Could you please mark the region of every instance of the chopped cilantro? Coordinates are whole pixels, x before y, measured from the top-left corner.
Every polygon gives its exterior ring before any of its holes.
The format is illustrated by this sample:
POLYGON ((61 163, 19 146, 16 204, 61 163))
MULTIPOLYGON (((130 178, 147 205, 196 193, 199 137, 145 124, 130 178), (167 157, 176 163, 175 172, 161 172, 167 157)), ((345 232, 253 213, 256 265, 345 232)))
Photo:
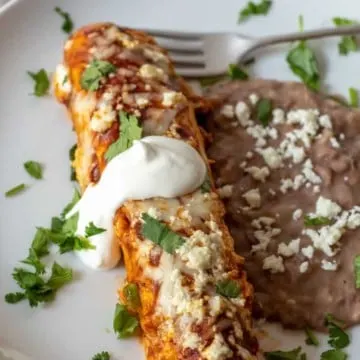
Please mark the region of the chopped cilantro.
POLYGON ((356 289, 359 289, 360 287, 360 255, 356 255, 354 261, 354 267, 355 283, 356 289))
POLYGON ((351 87, 349 89, 349 99, 350 97, 349 105, 352 107, 358 107, 359 105, 359 99, 358 92, 355 88, 351 87))
POLYGON ((100 86, 100 82, 103 78, 116 71, 116 67, 109 62, 100 60, 93 60, 83 72, 81 76, 80 83, 82 88, 86 90, 93 91, 97 90, 100 86))
POLYGON ((86 226, 85 230, 85 234, 87 238, 88 237, 100 234, 106 231, 106 229, 95 226, 93 222, 91 222, 86 226))
POLYGON ((129 312, 123 304, 116 304, 115 312, 114 316, 113 325, 113 329, 118 338, 125 338, 130 336, 134 334, 137 329, 139 325, 138 319, 129 312))
POLYGON ((24 163, 24 167, 28 174, 36 179, 42 179, 43 177, 43 167, 39 162, 33 161, 28 161, 24 163))
POLYGON ((142 218, 144 222, 142 226, 142 235, 146 238, 152 241, 161 247, 165 251, 171 254, 186 241, 179 235, 171 230, 164 224, 152 217, 146 213, 142 213, 142 218))
POLYGON ((120 123, 119 136, 118 140, 110 145, 105 154, 105 157, 108 162, 112 159, 119 154, 123 152, 132 146, 134 140, 140 140, 142 133, 142 129, 138 123, 138 119, 134 115, 130 115, 120 110, 119 115, 120 123))
MULTIPOLYGON (((299 77, 304 82, 306 86, 313 90, 318 91, 320 84, 320 76, 318 68, 318 63, 314 51, 309 47, 305 41, 300 41, 296 46, 292 48, 288 54, 286 59, 289 66, 293 73, 299 77)), ((300 30, 302 31, 303 23, 303 19, 301 15, 299 19, 300 30)))
POLYGON ((208 193, 210 192, 212 187, 210 177, 208 173, 207 174, 203 183, 201 184, 200 189, 202 193, 208 193))
POLYGON ((28 71, 28 75, 34 80, 34 92, 33 94, 38 97, 46 96, 48 92, 50 87, 50 81, 47 72, 43 69, 41 69, 36 73, 28 71))
POLYGON ((310 328, 306 327, 305 330, 306 336, 307 336, 305 341, 307 345, 312 345, 317 346, 319 345, 319 341, 315 334, 313 332, 310 328))
POLYGON ((66 205, 61 214, 61 218, 65 218, 66 214, 71 210, 80 199, 81 197, 80 192, 76 189, 74 189, 74 193, 71 202, 66 205))
MULTIPOLYGON (((338 44, 338 50, 340 55, 348 55, 349 52, 353 52, 357 51, 358 48, 356 38, 353 34, 352 36, 343 36, 338 44)), ((338 27, 345 26, 353 25, 358 23, 357 21, 348 19, 346 18, 336 17, 332 19, 333 23, 338 27)))
POLYGON ((329 313, 326 317, 325 321, 325 325, 326 325, 329 331, 329 337, 328 344, 332 347, 336 349, 342 349, 349 345, 350 341, 349 335, 341 328, 341 324, 331 315, 329 313))
POLYGON ((239 285, 237 281, 230 279, 229 280, 225 280, 221 281, 216 284, 216 293, 228 298, 236 298, 240 295, 241 291, 240 285, 239 285))
POLYGON ((286 351, 277 350, 279 351, 266 352, 264 353, 265 357, 266 360, 302 360, 301 355, 302 357, 301 350, 301 346, 296 348, 292 350, 286 351))
POLYGON ((261 98, 256 104, 255 111, 256 109, 256 118, 261 122, 263 126, 267 126, 268 125, 272 115, 272 103, 269 99, 261 98))
POLYGON ((312 217, 308 215, 307 214, 304 218, 304 225, 308 227, 313 226, 323 225, 327 225, 331 223, 331 219, 324 217, 321 216, 317 217, 312 217))
POLYGON ((260 2, 259 3, 255 3, 252 1, 248 2, 246 6, 241 10, 239 14, 238 23, 242 22, 246 20, 252 16, 265 15, 267 15, 272 5, 272 1, 268 0, 260 0, 260 2))
POLYGON ((110 360, 110 356, 109 352, 105 351, 102 352, 97 354, 95 354, 92 358, 92 360, 110 360))
POLYGON ((23 191, 27 188, 27 185, 23 183, 12 188, 5 192, 5 196, 7 197, 11 197, 16 195, 23 191))
POLYGON ((123 292, 126 302, 127 305, 134 309, 135 309, 140 306, 140 298, 138 288, 136 284, 134 283, 129 283, 123 288, 123 292))
POLYGON ((343 351, 339 349, 330 349, 332 350, 328 350, 322 353, 321 352, 321 356, 320 360, 345 360, 348 358, 347 354, 343 351))
POLYGON ((60 7, 55 7, 54 11, 58 14, 63 18, 62 30, 66 33, 69 34, 72 32, 74 25, 72 20, 68 12, 63 11, 60 7))
POLYGON ((77 144, 74 144, 69 151, 70 169, 70 180, 72 181, 76 181, 76 174, 75 169, 73 165, 73 161, 75 160, 75 153, 77 148, 77 144))
POLYGON ((228 76, 233 80, 246 80, 249 78, 248 74, 237 65, 235 64, 229 64, 228 71, 228 76))

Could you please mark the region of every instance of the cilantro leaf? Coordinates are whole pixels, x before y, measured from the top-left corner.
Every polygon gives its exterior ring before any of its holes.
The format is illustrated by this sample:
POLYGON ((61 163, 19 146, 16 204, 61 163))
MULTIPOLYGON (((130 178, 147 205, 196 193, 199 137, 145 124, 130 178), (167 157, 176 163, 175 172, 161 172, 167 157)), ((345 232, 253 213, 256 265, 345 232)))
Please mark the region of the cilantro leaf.
POLYGON ((9 293, 5 295, 5 301, 10 304, 15 304, 25 299, 26 297, 25 293, 20 292, 17 292, 13 293, 9 293))
POLYGON ((41 69, 36 73, 28 71, 28 75, 34 80, 34 95, 38 97, 46 96, 50 87, 50 81, 47 72, 43 69, 41 69))
POLYGON ((295 349, 287 351, 281 351, 281 350, 270 352, 266 352, 264 353, 265 357, 266 360, 298 360, 301 352, 301 347, 300 347, 295 348, 295 349))
POLYGON ((7 197, 11 197, 16 195, 25 190, 28 186, 26 184, 22 183, 12 188, 5 192, 5 196, 7 197))
MULTIPOLYGON (((353 52, 357 51, 358 48, 356 38, 355 36, 343 36, 338 44, 338 50, 340 55, 348 55, 349 52, 353 52)), ((358 23, 357 21, 348 19, 346 18, 336 17, 332 19, 333 23, 338 27, 345 26, 353 25, 358 23)))
POLYGON ((230 279, 229 280, 225 280, 221 281, 216 284, 216 293, 228 298, 236 298, 240 295, 241 291, 240 285, 239 285, 237 281, 230 279))
POLYGON ((61 214, 61 217, 63 220, 66 215, 75 205, 80 199, 81 197, 80 192, 76 189, 74 189, 74 193, 71 202, 66 205, 61 214))
POLYGON ((138 119, 134 115, 130 115, 125 112, 121 111, 119 113, 120 124, 119 139, 115 142, 110 145, 105 154, 105 158, 108 162, 116 156, 126 150, 132 146, 134 140, 139 140, 142 135, 142 129, 138 123, 138 119))
POLYGON ((116 304, 115 312, 113 322, 113 328, 115 333, 117 334, 118 338, 124 338, 133 335, 139 326, 139 322, 137 318, 129 313, 129 312, 123 304, 116 304))
POLYGON ((126 302, 127 305, 134 309, 135 309, 140 306, 140 298, 138 288, 136 284, 134 283, 129 283, 123 288, 123 292, 126 302))
POLYGON ((336 349, 340 349, 344 348, 349 345, 350 341, 349 335, 341 328, 341 323, 334 318, 331 314, 326 315, 325 324, 326 325, 329 331, 329 337, 328 344, 332 347, 336 349))
MULTIPOLYGON (((286 58, 288 64, 293 73, 299 77, 305 84, 309 89, 316 91, 320 88, 320 76, 318 68, 318 63, 314 51, 309 47, 305 41, 300 41, 295 47, 291 49, 286 58)), ((299 26, 299 30, 302 31, 304 27, 303 22, 303 17, 301 14, 298 19, 299 26)))
POLYGON ((100 82, 103 78, 116 71, 116 67, 107 61, 97 60, 93 60, 83 72, 80 81, 81 87, 85 90, 93 91, 97 90, 100 86, 100 82))
POLYGON ((355 283, 356 289, 359 289, 360 287, 360 255, 356 255, 354 261, 354 267, 355 283))
POLYGON ((110 356, 109 352, 105 351, 102 352, 97 354, 95 354, 92 358, 92 360, 110 360, 110 356))
POLYGON ((204 77, 200 79, 199 80, 200 86, 203 88, 210 86, 220 81, 225 79, 225 75, 215 75, 217 76, 212 76, 204 77))
POLYGON ((146 238, 152 241, 156 244, 160 246, 163 250, 171 254, 185 242, 183 238, 171 230, 164 224, 152 217, 146 213, 142 213, 142 218, 144 222, 142 226, 142 235, 146 238))
POLYGON ((41 257, 49 254, 48 245, 49 247, 49 238, 45 229, 43 228, 37 228, 37 230, 34 237, 31 245, 31 249, 33 249, 35 253, 39 258, 41 257))
POLYGON ((329 350, 322 353, 321 356, 320 360, 346 360, 348 357, 346 353, 339 349, 331 349, 333 350, 329 350))
POLYGON ((58 217, 52 217, 51 222, 51 231, 55 233, 59 233, 61 232, 65 221, 58 217))
POLYGON ((210 178, 208 172, 203 183, 201 184, 200 189, 202 193, 208 193, 210 192, 212 187, 210 178))
POLYGON ((233 80, 246 80, 249 78, 248 74, 237 65, 235 64, 229 64, 228 69, 228 76, 233 80))
POLYGON ((272 103, 269 99, 261 98, 256 104, 256 109, 255 107, 256 113, 256 118, 261 122, 263 126, 267 126, 268 125, 272 115, 272 107, 273 109, 272 103))
POLYGON ((242 22, 242 21, 246 20, 252 16, 265 15, 267 15, 272 5, 272 1, 268 0, 262 0, 258 3, 254 3, 253 1, 248 2, 246 6, 241 10, 239 14, 238 23, 242 22))
POLYGON ((52 289, 57 290, 72 280, 73 276, 72 271, 70 268, 63 267, 57 263, 55 261, 52 267, 52 272, 47 284, 47 285, 51 287, 52 289))
POLYGON ((42 179, 43 177, 43 167, 39 162, 33 161, 28 161, 24 163, 24 167, 28 174, 36 179, 42 179))
POLYGON ((43 274, 45 271, 45 266, 40 260, 36 252, 33 248, 30 248, 29 250, 29 254, 27 258, 25 260, 21 261, 23 263, 34 267, 35 268, 35 272, 39 274, 43 274))
POLYGON ((308 227, 313 226, 323 225, 327 225, 331 223, 331 219, 324 217, 320 216, 316 217, 311 217, 308 215, 307 214, 304 218, 304 225, 308 227))
POLYGON ((319 345, 319 341, 317 337, 315 335, 311 329, 306 327, 305 330, 306 336, 307 336, 305 341, 307 345, 312 345, 317 346, 319 345))
POLYGON ((75 153, 77 148, 77 144, 74 144, 69 151, 69 159, 71 163, 70 166, 70 180, 72 181, 76 181, 76 174, 75 169, 73 165, 73 161, 75 160, 75 153))
POLYGON ((85 234, 87 238, 88 237, 100 234, 106 231, 106 229, 95 226, 93 222, 91 222, 86 226, 85 230, 85 234))
POLYGON ((62 29, 65 33, 69 34, 72 32, 74 25, 72 20, 69 14, 58 7, 55 7, 54 11, 62 17, 63 19, 62 29))
POLYGON ((358 92, 355 88, 351 87, 349 89, 349 99, 350 97, 349 105, 352 107, 358 107, 359 105, 359 99, 358 92))

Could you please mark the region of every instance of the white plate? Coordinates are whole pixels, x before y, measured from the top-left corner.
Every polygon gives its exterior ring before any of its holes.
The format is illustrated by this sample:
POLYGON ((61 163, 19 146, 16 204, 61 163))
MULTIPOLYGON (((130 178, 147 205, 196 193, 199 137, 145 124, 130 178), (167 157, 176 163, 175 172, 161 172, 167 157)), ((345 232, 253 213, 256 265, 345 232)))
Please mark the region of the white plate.
MULTIPOLYGON (((119 24, 135 27, 158 27, 183 30, 219 30, 240 31, 247 34, 262 35, 296 30, 299 13, 304 15, 306 28, 328 25, 333 16, 355 16, 359 14, 360 6, 358 0, 330 0, 324 1, 302 0, 276 0, 270 15, 266 17, 254 18, 240 26, 236 25, 238 10, 245 4, 245 0, 210 1, 206 0, 133 0, 129 1, 109 0, 13 1, 0 12, 0 234, 0 354, 19 360, 87 360, 101 350, 108 350, 114 355, 114 359, 143 359, 143 352, 137 340, 118 341, 111 331, 117 285, 124 275, 123 269, 119 268, 109 272, 94 272, 83 267, 72 255, 56 256, 58 262, 71 266, 76 272, 76 281, 59 292, 55 302, 47 306, 31 309, 25 302, 17 305, 6 305, 3 300, 3 294, 17 289, 10 275, 17 261, 25 257, 36 226, 48 226, 51 216, 58 214, 71 196, 72 186, 69 180, 68 150, 75 140, 63 107, 58 105, 52 97, 38 99, 28 94, 32 91, 32 84, 26 73, 27 70, 37 70, 43 67, 51 72, 61 59, 63 42, 66 36, 60 31, 61 19, 52 11, 57 4, 70 13, 78 26, 97 21, 113 21, 119 24), (46 167, 44 181, 34 181, 23 171, 22 164, 29 159, 41 161, 46 167), (2 194, 8 189, 21 182, 32 184, 30 189, 17 197, 6 199, 2 194)), ((359 87, 359 73, 360 53, 342 57, 337 54, 336 39, 316 42, 321 63, 324 90, 346 94, 349 86, 359 87)), ((260 56, 252 70, 259 77, 288 80, 294 79, 285 62, 286 46, 260 56)), ((271 327, 271 336, 280 341, 275 343, 278 348, 291 348, 305 343, 303 333, 282 332, 271 327)), ((349 350, 354 360, 360 352, 360 329, 352 329, 352 344, 349 350)), ((321 350, 315 351, 306 346, 309 360, 318 359, 321 350)))

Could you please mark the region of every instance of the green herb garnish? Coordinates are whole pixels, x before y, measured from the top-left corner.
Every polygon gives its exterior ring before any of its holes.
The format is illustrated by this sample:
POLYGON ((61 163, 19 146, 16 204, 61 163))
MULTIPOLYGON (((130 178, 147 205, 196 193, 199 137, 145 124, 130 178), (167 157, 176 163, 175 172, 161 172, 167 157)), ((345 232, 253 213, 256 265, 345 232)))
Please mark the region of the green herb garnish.
POLYGON ((41 69, 36 73, 28 71, 28 75, 34 80, 34 92, 33 94, 38 97, 46 96, 50 87, 50 81, 47 72, 43 69, 41 69))
POLYGON ((324 217, 321 216, 317 217, 311 217, 308 215, 307 214, 304 218, 304 225, 308 227, 312 226, 327 225, 331 223, 331 219, 324 217))
POLYGON ((85 230, 85 234, 87 238, 88 237, 100 234, 106 231, 106 229, 95 226, 93 222, 91 222, 86 226, 85 230))
MULTIPOLYGON (((299 77, 305 84, 309 88, 316 91, 319 89, 320 83, 320 76, 318 68, 318 63, 314 51, 308 47, 306 41, 300 41, 295 47, 291 49, 286 58, 288 64, 293 73, 299 77)), ((299 23, 300 31, 302 31, 303 25, 303 18, 301 15, 299 18, 299 23)))
POLYGON ((92 358, 92 360, 110 360, 110 356, 109 352, 105 351, 102 352, 97 354, 95 354, 92 358))
POLYGON ((80 192, 76 189, 74 189, 74 191, 73 196, 71 202, 66 205, 61 214, 61 218, 65 218, 66 214, 71 210, 80 199, 81 197, 80 192))
POLYGON ((212 85, 222 80, 226 79, 226 76, 224 75, 218 75, 216 76, 212 76, 206 77, 199 79, 200 86, 204 88, 212 85))
POLYGON ((237 65, 235 64, 229 64, 228 71, 228 76, 233 80, 246 80, 249 78, 248 74, 237 65))
POLYGON ((74 144, 69 151, 70 169, 70 180, 72 181, 76 181, 76 174, 75 169, 72 163, 75 159, 75 153, 77 148, 77 144, 74 144))
POLYGON ((139 325, 138 319, 129 312, 123 304, 116 304, 116 306, 113 323, 113 328, 115 333, 117 334, 118 338, 125 338, 130 336, 134 334, 137 329, 139 325))
POLYGON ((210 192, 212 187, 210 178, 208 173, 207 172, 205 179, 203 183, 201 184, 200 189, 202 193, 208 193, 210 192))
POLYGON ((142 133, 142 129, 138 123, 138 119, 133 115, 128 114, 120 110, 119 115, 120 123, 119 136, 118 140, 110 145, 105 154, 105 158, 108 162, 112 159, 119 154, 123 152, 132 146, 134 140, 140 140, 142 133))
POLYGON ((28 186, 23 183, 12 188, 5 192, 5 196, 7 197, 11 197, 16 195, 25 190, 27 187, 28 186))
POLYGON ((146 238, 152 241, 156 244, 160 246, 163 250, 171 254, 185 242, 183 238, 176 233, 171 230, 164 224, 152 217, 146 213, 142 213, 142 219, 144 222, 142 226, 142 235, 146 238))
POLYGON ((264 353, 265 357, 266 360, 302 360, 303 358, 301 352, 301 347, 300 347, 295 348, 295 349, 287 351, 281 351, 281 350, 270 352, 266 352, 264 353))
POLYGON ((66 33, 69 34, 72 32, 74 25, 69 13, 68 13, 64 11, 59 7, 55 7, 54 11, 58 14, 63 18, 62 30, 66 33))
POLYGON ((239 285, 237 281, 230 279, 229 280, 225 280, 221 281, 216 284, 216 293, 228 298, 236 298, 240 295, 241 291, 240 285, 239 285))
POLYGON ((43 169, 42 165, 38 162, 34 161, 28 161, 24 163, 24 167, 28 174, 36 179, 42 179, 43 177, 43 169))
POLYGON ((347 354, 343 351, 339 349, 330 349, 332 350, 328 350, 322 353, 321 356, 320 360, 345 360, 348 358, 347 354))
POLYGON ((129 283, 123 288, 123 292, 126 302, 127 305, 134 309, 138 308, 140 305, 140 298, 138 289, 137 285, 133 283, 129 283))
MULTIPOLYGON (((353 52, 357 51, 357 44, 356 37, 353 35, 348 35, 350 36, 345 36, 341 37, 341 40, 338 44, 338 50, 340 55, 348 55, 349 52, 353 52)), ((333 23, 338 27, 345 26, 353 25, 358 23, 357 21, 348 19, 346 18, 336 17, 332 19, 333 23)))
POLYGON ((317 346, 319 345, 319 341, 318 339, 311 329, 306 327, 305 329, 306 339, 305 341, 307 345, 312 345, 317 346))
POLYGON ((356 289, 359 289, 360 287, 360 255, 356 255, 354 261, 354 267, 355 283, 356 289))
POLYGON ((263 98, 259 100, 256 104, 255 111, 256 109, 256 118, 261 122, 263 126, 267 126, 269 123, 272 115, 272 111, 273 107, 272 106, 272 102, 268 99, 263 98))
POLYGON ((336 349, 342 349, 349 345, 350 341, 349 335, 341 328, 341 324, 331 315, 329 313, 326 317, 325 321, 325 325, 326 325, 329 331, 329 337, 328 344, 332 347, 336 349))
POLYGON ((258 3, 254 3, 253 1, 248 2, 246 6, 241 10, 239 14, 238 23, 242 22, 242 21, 246 20, 252 16, 265 15, 267 15, 272 5, 272 1, 268 0, 262 0, 258 3))
POLYGON ((359 105, 359 101, 358 92, 355 88, 351 87, 349 89, 349 99, 350 97, 349 105, 352 107, 358 107, 359 105))
POLYGON ((83 72, 80 81, 81 87, 86 90, 93 91, 97 90, 100 86, 100 82, 103 78, 116 71, 116 67, 107 61, 97 60, 93 60, 83 72))

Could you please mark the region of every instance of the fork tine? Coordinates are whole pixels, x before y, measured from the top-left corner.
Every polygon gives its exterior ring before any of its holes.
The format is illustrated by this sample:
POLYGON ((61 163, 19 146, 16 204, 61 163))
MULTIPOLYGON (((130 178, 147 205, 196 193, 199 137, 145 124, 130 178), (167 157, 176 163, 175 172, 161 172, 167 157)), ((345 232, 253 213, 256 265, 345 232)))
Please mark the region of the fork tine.
POLYGON ((204 65, 205 63, 205 59, 203 55, 190 55, 192 54, 185 55, 173 53, 169 52, 169 55, 172 61, 176 64, 181 64, 189 66, 192 65, 204 65))
POLYGON ((196 53, 202 52, 202 41, 198 40, 181 40, 160 38, 156 38, 157 41, 160 46, 165 49, 171 51, 175 51, 179 52, 180 51, 189 53, 190 52, 198 52, 196 53))
POLYGON ((199 33, 184 32, 178 31, 167 30, 149 29, 140 29, 140 30, 145 32, 154 37, 165 38, 174 39, 195 40, 200 40, 202 35, 199 33))
POLYGON ((195 78, 206 77, 216 75, 220 75, 218 74, 209 74, 205 67, 201 68, 197 68, 191 67, 193 68, 187 67, 176 67, 176 73, 181 76, 188 78, 195 78))

